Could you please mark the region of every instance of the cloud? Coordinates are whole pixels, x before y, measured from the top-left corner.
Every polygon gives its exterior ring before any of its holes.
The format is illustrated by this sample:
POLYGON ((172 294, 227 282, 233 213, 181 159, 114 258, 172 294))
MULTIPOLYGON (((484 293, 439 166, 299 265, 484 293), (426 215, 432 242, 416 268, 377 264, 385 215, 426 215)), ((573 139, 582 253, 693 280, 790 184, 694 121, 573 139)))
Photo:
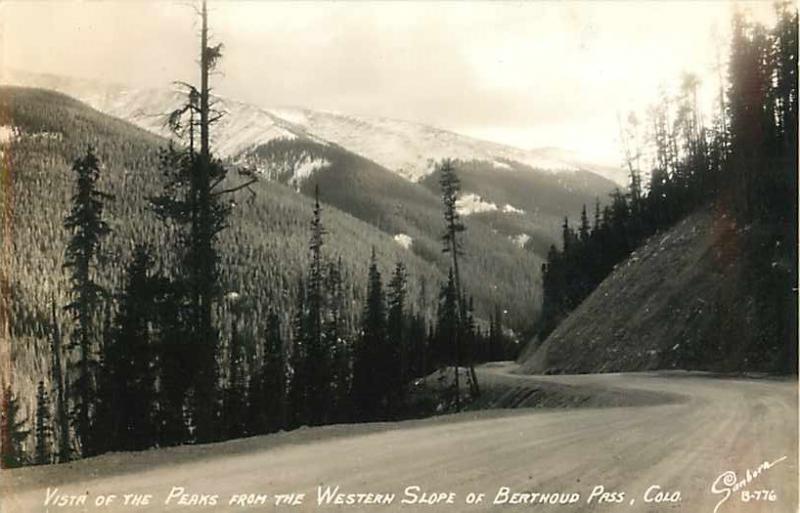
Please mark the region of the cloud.
MULTIPOLYGON (((221 93, 264 105, 297 105, 356 114, 410 119, 513 144, 532 146, 563 146, 608 158, 619 152, 615 140, 617 112, 642 108, 657 97, 659 86, 687 69, 696 72, 707 84, 707 92, 717 90, 713 30, 723 35, 727 31, 732 3, 710 2, 586 3, 388 2, 234 2, 210 4, 210 22, 216 37, 225 43, 225 55, 216 85, 221 93)), ((3 39, 3 61, 10 67, 161 87, 176 79, 191 80, 196 75, 197 27, 190 3, 70 3, 0 3, 0 29, 3 39)), ((746 6, 760 14, 770 8, 764 2, 746 6)))

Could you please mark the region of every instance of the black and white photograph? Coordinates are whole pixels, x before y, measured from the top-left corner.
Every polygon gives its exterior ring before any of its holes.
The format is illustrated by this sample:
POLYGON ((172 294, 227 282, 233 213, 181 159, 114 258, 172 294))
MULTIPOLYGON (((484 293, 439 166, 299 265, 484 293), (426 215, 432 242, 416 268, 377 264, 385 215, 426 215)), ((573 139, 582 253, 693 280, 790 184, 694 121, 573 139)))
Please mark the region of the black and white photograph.
POLYGON ((233 512, 515 513, 797 513, 798 501, 798 4, 789 0, 515 1, 0 0, 0 513, 233 512))

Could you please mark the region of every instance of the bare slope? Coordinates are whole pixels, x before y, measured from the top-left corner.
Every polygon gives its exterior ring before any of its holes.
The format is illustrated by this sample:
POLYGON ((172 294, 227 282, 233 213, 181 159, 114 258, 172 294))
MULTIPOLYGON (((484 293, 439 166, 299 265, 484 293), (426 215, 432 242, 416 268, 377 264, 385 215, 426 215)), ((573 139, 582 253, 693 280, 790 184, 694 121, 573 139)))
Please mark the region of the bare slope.
MULTIPOLYGON (((688 217, 669 230, 655 235, 616 268, 580 306, 534 351, 530 351, 521 359, 522 371, 528 373, 610 372, 667 368, 693 368, 723 370, 773 370, 779 364, 768 360, 775 338, 769 336, 769 327, 768 312, 760 311, 756 281, 765 279, 762 272, 755 271, 754 254, 764 255, 764 230, 749 226, 738 226, 725 214, 702 210, 688 217)), ((783 263, 772 262, 772 268, 783 263)))
MULTIPOLYGON (((712 512, 724 494, 712 494, 710 486, 728 470, 740 476, 766 462, 778 462, 744 489, 773 491, 775 500, 744 503, 736 493, 720 505, 719 513, 779 513, 797 511, 797 381, 722 380, 691 373, 563 376, 504 376, 505 368, 482 368, 481 379, 513 379, 537 388, 544 383, 604 393, 609 390, 624 391, 627 396, 666 394, 680 399, 626 407, 472 412, 419 421, 322 427, 203 446, 188 446, 125 454, 110 454, 64 465, 19 469, 0 473, 0 512, 79 511, 273 511, 275 493, 306 493, 303 505, 289 507, 290 511, 455 512, 467 511, 666 512, 712 512), (317 506, 317 489, 340 486, 341 493, 369 492, 398 494, 393 505, 317 506), (580 501, 567 506, 543 504, 492 504, 501 486, 516 492, 579 493, 580 501), (454 505, 401 504, 405 487, 417 485, 425 492, 455 492, 454 505), (185 493, 218 495, 217 506, 189 507, 164 502, 173 486, 185 487, 185 493), (48 485, 66 494, 87 495, 87 508, 47 508, 43 505, 48 485), (232 494, 269 493, 268 505, 245 507, 227 506, 232 494), (653 486, 681 494, 678 503, 645 503, 645 493, 653 486), (597 486, 625 497, 622 504, 587 500, 597 486), (149 507, 122 506, 122 494, 154 494, 149 507), (99 509, 90 504, 101 494, 118 494, 116 502, 99 509), (466 495, 471 492, 487 494, 481 504, 464 506, 466 495)), ((658 490, 651 490, 647 497, 654 498, 658 490)))

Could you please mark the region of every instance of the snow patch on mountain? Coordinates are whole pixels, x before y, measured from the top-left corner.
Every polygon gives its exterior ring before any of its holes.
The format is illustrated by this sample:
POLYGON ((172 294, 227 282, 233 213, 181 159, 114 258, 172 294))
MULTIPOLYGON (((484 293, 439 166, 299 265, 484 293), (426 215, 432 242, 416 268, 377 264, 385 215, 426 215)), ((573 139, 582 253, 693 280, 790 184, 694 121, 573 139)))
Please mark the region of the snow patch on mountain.
POLYGON ((276 117, 286 120, 291 123, 302 126, 308 124, 308 119, 302 108, 273 108, 268 110, 276 117))
POLYGON ((509 237, 514 244, 520 248, 524 248, 526 244, 530 241, 531 237, 527 234, 523 233, 513 236, 509 237))
POLYGON ((394 241, 398 243, 401 246, 406 249, 410 249, 413 242, 413 239, 408 235, 403 233, 399 233, 393 237, 394 241))
MULTIPOLYGON (((478 160, 491 163, 496 170, 513 171, 512 163, 520 163, 535 169, 560 173, 592 168, 572 160, 569 153, 551 149, 523 149, 474 138, 415 122, 288 107, 263 108, 252 104, 224 98, 215 98, 218 111, 226 113, 212 129, 212 141, 215 152, 219 157, 236 159, 244 152, 277 138, 307 138, 322 144, 333 143, 370 160, 411 181, 419 181, 434 171, 436 162, 449 158, 466 161, 478 160)), ((5 83, 48 88, 70 95, 105 113, 131 122, 142 128, 164 136, 171 135, 165 125, 166 116, 185 102, 185 95, 181 90, 159 89, 136 89, 95 81, 50 75, 4 70, 2 79, 5 83)))
POLYGON ((497 211, 498 209, 496 204, 485 200, 476 194, 472 193, 468 193, 460 196, 456 201, 456 210, 461 215, 466 216, 478 213, 497 211))
POLYGON ((330 166, 330 162, 323 158, 309 158, 298 163, 294 170, 294 174, 290 181, 290 182, 295 188, 299 188, 301 184, 315 173, 325 167, 330 166))
POLYGON ((331 162, 324 158, 315 156, 308 152, 303 152, 284 158, 256 159, 246 153, 236 162, 249 168, 255 168, 255 171, 270 180, 288 184, 297 189, 316 172, 331 165, 331 162))
POLYGON ((459 196, 456 202, 456 206, 457 212, 461 215, 467 216, 473 214, 488 212, 499 211, 506 214, 525 214, 524 210, 517 208, 510 204, 506 204, 501 208, 496 204, 481 197, 474 193, 466 193, 459 196))
POLYGON ((524 214, 525 212, 524 210, 517 208, 510 204, 507 204, 503 206, 502 211, 503 213, 514 214, 524 214))
MULTIPOLYGON (((71 96, 106 114, 126 120, 145 130, 170 138, 176 138, 166 124, 169 114, 186 103, 186 93, 178 88, 144 89, 130 88, 98 81, 16 71, 6 71, 3 75, 3 83, 51 89, 71 96)), ((277 138, 293 139, 305 134, 300 130, 296 130, 291 122, 275 116, 265 110, 244 102, 223 98, 215 97, 214 112, 222 115, 211 130, 211 141, 216 155, 223 158, 234 158, 246 151, 277 138)))
POLYGON ((0 143, 6 143, 14 139, 17 135, 15 128, 11 126, 4 125, 0 125, 0 143))
MULTIPOLYGON (((224 99, 219 99, 214 108, 223 115, 212 128, 211 140, 216 154, 223 158, 235 157, 248 150, 278 138, 286 138, 293 139, 297 136, 288 125, 265 111, 242 102, 224 99)), ((179 91, 153 90, 125 90, 118 94, 88 95, 80 98, 97 110, 129 121, 144 129, 166 137, 174 137, 165 124, 168 114, 185 102, 185 96, 179 91)))
POLYGON ((286 125, 266 112, 241 102, 223 100, 220 105, 227 112, 214 128, 212 138, 216 141, 215 150, 224 157, 233 157, 276 138, 296 139, 297 135, 286 125))
POLYGON ((4 144, 23 137, 37 139, 42 139, 61 140, 63 134, 56 132, 50 132, 46 131, 38 132, 21 132, 17 127, 5 125, 0 125, 0 144, 4 144))
POLYGON ((392 119, 348 115, 330 112, 283 108, 279 109, 267 109, 275 116, 290 120, 307 132, 344 147, 351 151, 376 162, 411 181, 418 181, 434 171, 433 163, 448 158, 468 161, 477 160, 492 162, 496 168, 507 170, 513 169, 503 160, 520 162, 534 168, 553 171, 574 171, 578 168, 562 160, 537 155, 536 151, 530 151, 481 140, 415 122, 392 119))

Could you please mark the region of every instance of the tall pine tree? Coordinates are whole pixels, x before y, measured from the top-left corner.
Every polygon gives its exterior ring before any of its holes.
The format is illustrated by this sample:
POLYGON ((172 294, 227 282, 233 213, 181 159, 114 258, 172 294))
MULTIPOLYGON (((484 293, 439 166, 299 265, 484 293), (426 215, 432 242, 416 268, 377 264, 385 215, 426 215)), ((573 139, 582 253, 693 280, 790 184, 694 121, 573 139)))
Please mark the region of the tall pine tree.
POLYGON ((4 385, 0 393, 0 468, 14 468, 24 465, 29 461, 25 452, 24 444, 30 433, 26 428, 27 418, 20 418, 20 406, 18 398, 13 392, 10 385, 4 385))
POLYGON ((308 315, 306 305, 306 289, 304 281, 301 277, 298 281, 296 299, 292 322, 290 363, 291 373, 289 392, 289 404, 291 408, 290 426, 296 427, 306 424, 309 420, 308 379, 309 381, 307 341, 308 325, 307 327, 308 315))
POLYGON ((239 329, 239 316, 238 311, 234 313, 228 350, 228 381, 224 396, 223 410, 224 435, 225 439, 242 437, 247 431, 246 420, 248 409, 248 403, 246 375, 246 358, 243 338, 239 329))
POLYGON ((310 260, 307 284, 307 300, 306 342, 308 378, 308 393, 310 420, 312 425, 324 424, 328 418, 328 410, 331 400, 331 341, 323 337, 323 320, 326 308, 325 293, 325 280, 322 250, 324 243, 325 230, 322 221, 322 210, 319 198, 319 190, 318 185, 315 189, 315 198, 309 246, 310 260))
POLYGON ((58 438, 58 462, 62 463, 70 460, 70 442, 69 421, 67 401, 66 384, 63 376, 62 355, 62 345, 60 328, 57 320, 55 300, 51 300, 51 382, 54 393, 55 407, 55 422, 57 426, 58 438))
POLYGON ((108 366, 111 390, 110 398, 111 436, 112 448, 128 450, 140 450, 154 445, 156 440, 156 370, 155 366, 157 337, 152 328, 157 322, 157 314, 154 309, 158 284, 151 274, 152 258, 147 248, 137 244, 126 273, 124 289, 119 299, 119 312, 116 319, 111 345, 108 349, 108 366))
POLYGON ((249 404, 250 413, 249 418, 250 431, 255 434, 273 432, 286 427, 287 396, 286 351, 281 333, 280 318, 274 309, 270 309, 267 319, 266 331, 263 342, 261 366, 252 378, 250 383, 249 404))
POLYGON ((35 464, 40 465, 49 464, 51 461, 51 438, 50 409, 49 400, 43 381, 39 381, 37 388, 35 427, 35 464))
MULTIPOLYGON (((439 167, 440 177, 439 176, 444 212, 445 228, 442 238, 444 244, 443 253, 450 253, 453 276, 453 280, 457 295, 458 328, 452 341, 453 345, 454 357, 453 363, 456 395, 455 400, 455 406, 457 411, 461 409, 459 368, 463 362, 461 329, 466 313, 466 307, 461 300, 462 291, 461 287, 459 265, 459 258, 463 253, 459 235, 467 229, 461 221, 456 204, 460 191, 460 182, 457 176, 453 163, 450 159, 444 159, 439 167)), ((467 362, 471 378, 470 382, 473 396, 479 395, 479 386, 472 361, 467 362)))
MULTIPOLYGON (((228 186, 227 171, 221 162, 213 158, 210 146, 210 129, 222 115, 213 109, 209 78, 221 59, 222 44, 211 46, 209 42, 207 5, 203 2, 201 14, 200 89, 189 86, 189 98, 186 109, 190 114, 190 145, 187 151, 180 151, 171 146, 162 153, 162 168, 167 176, 168 182, 162 195, 153 200, 157 213, 185 227, 181 240, 183 266, 181 275, 177 285, 185 297, 188 322, 183 337, 193 344, 186 363, 191 369, 191 385, 188 392, 193 398, 192 410, 197 426, 197 439, 202 442, 214 440, 219 435, 218 414, 219 396, 218 384, 219 332, 212 312, 220 294, 218 240, 220 232, 227 227, 228 207, 221 197, 249 187, 257 180, 248 171, 240 171, 244 182, 228 186), (194 151, 194 122, 199 123, 200 139, 199 154, 194 151)), ((171 119, 170 124, 173 128, 180 126, 171 119)))
POLYGON ((361 420, 372 420, 380 418, 385 414, 387 384, 383 363, 386 359, 387 350, 386 343, 386 320, 383 288, 381 275, 378 269, 375 251, 373 247, 368 274, 367 292, 361 324, 361 329, 354 356, 352 395, 357 414, 361 420))
POLYGON ((63 224, 71 236, 65 254, 65 268, 69 269, 72 301, 65 307, 72 315, 75 322, 74 338, 71 345, 78 349, 77 376, 72 388, 73 394, 75 431, 80 444, 81 455, 86 456, 94 454, 95 449, 92 438, 92 411, 95 399, 94 375, 96 368, 95 348, 97 335, 95 323, 97 308, 103 293, 102 289, 93 279, 93 269, 102 238, 111 231, 103 218, 104 202, 112 197, 96 188, 100 173, 100 163, 90 147, 85 156, 75 161, 72 168, 76 175, 76 190, 72 197, 72 207, 63 224))
POLYGON ((388 338, 387 371, 386 378, 389 382, 390 392, 390 408, 395 412, 400 406, 404 398, 405 385, 409 377, 410 361, 410 350, 405 329, 406 315, 407 274, 405 266, 402 262, 397 262, 388 286, 387 340, 388 338))

